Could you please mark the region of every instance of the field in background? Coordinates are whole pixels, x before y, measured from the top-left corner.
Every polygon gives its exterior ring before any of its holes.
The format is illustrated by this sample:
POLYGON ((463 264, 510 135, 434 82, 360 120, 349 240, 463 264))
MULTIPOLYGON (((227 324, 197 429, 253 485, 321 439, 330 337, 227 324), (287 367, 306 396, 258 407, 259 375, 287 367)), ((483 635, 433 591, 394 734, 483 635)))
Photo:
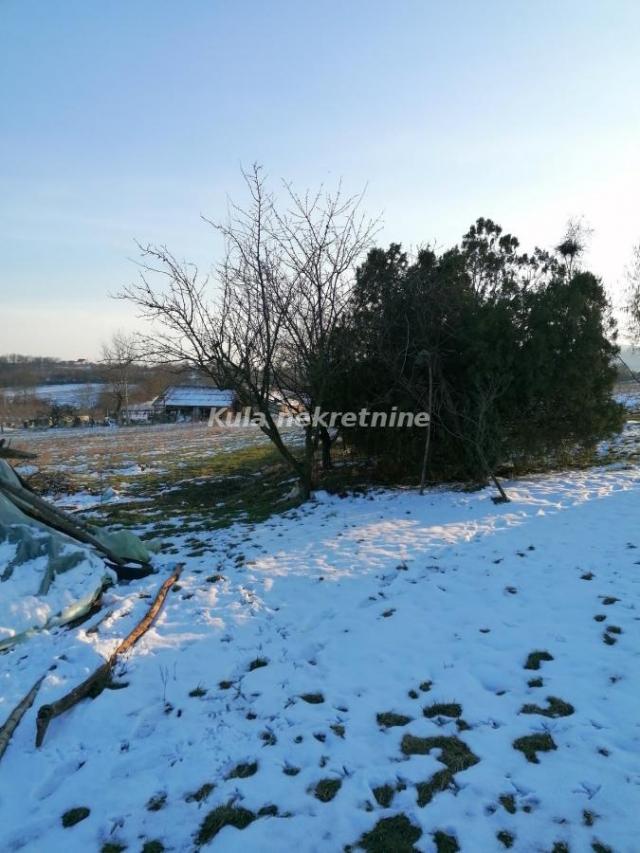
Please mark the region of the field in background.
MULTIPOLYGON (((150 538, 168 533, 177 528, 212 528, 238 520, 260 520, 278 508, 287 509, 287 494, 295 484, 268 439, 256 428, 234 428, 224 432, 216 431, 202 424, 174 424, 125 428, 57 430, 15 433, 14 445, 38 454, 37 459, 16 469, 32 487, 56 501, 62 508, 81 513, 95 523, 129 527, 150 538)), ((300 441, 301 435, 290 435, 291 442, 300 441)))
MULTIPOLYGON (((112 428, 36 430, 8 433, 13 444, 38 454, 38 459, 17 469, 33 488, 55 500, 61 507, 82 513, 96 523, 131 527, 147 537, 161 536, 176 528, 208 529, 239 521, 258 521, 292 506, 295 480, 265 435, 257 428, 233 428, 221 432, 199 423, 112 428)), ((596 454, 587 454, 572 461, 577 468, 595 464, 636 463, 640 457, 640 385, 629 382, 618 385, 615 396, 624 403, 629 415, 623 434, 600 445, 596 454)), ((333 492, 373 482, 380 486, 392 484, 373 471, 369 461, 346 456, 340 442, 335 449, 335 470, 322 477, 321 486, 333 492)), ((285 436, 291 444, 302 444, 302 430, 291 428, 285 436)))

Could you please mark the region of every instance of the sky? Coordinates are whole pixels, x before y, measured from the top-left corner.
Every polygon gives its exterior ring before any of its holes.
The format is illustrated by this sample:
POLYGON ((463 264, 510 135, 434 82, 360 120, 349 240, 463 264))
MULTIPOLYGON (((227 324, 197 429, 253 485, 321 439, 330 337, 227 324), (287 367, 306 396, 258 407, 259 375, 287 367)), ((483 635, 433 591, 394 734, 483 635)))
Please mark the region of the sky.
POLYGON ((241 168, 259 161, 275 182, 284 177, 300 188, 334 185, 340 178, 348 190, 365 190, 366 211, 383 218, 378 243, 453 245, 478 216, 489 216, 518 237, 525 248, 555 245, 569 217, 583 217, 593 230, 587 261, 619 302, 633 244, 640 241, 640 8, 638 0, 486 0, 392 0, 63 0, 0 0, 0 351, 92 359, 115 330, 141 328, 133 307, 111 297, 136 277, 136 241, 164 243, 177 255, 209 268, 219 257, 219 243, 200 215, 224 219, 228 198, 243 201, 241 168))

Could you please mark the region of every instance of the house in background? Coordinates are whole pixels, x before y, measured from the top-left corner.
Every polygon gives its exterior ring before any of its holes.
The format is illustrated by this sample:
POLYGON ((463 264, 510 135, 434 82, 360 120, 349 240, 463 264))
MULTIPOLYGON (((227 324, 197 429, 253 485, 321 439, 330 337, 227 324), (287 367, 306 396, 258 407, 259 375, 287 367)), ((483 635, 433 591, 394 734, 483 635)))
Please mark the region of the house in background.
POLYGON ((131 423, 147 423, 152 420, 154 412, 154 405, 155 401, 151 400, 152 401, 130 404, 125 415, 131 423))
POLYGON ((192 385, 182 385, 178 386, 170 386, 152 403, 155 416, 166 417, 170 419, 199 421, 208 420, 211 414, 220 415, 229 410, 234 410, 236 400, 233 391, 204 386, 192 385))

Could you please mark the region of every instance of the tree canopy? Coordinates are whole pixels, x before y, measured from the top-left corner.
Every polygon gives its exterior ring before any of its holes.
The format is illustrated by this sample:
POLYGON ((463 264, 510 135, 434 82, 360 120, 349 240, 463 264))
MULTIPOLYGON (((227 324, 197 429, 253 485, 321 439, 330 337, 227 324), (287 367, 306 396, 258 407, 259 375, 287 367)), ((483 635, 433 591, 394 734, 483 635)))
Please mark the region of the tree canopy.
MULTIPOLYGON (((603 285, 593 274, 579 267, 574 252, 568 264, 564 242, 555 254, 537 250, 530 255, 520 252, 518 240, 489 219, 478 219, 457 246, 439 253, 427 247, 410 260, 399 244, 373 249, 357 272, 348 315, 337 335, 343 338, 341 379, 334 386, 336 408, 380 407, 409 409, 430 408, 432 418, 431 477, 484 478, 507 461, 524 465, 532 460, 557 455, 573 447, 588 447, 621 428, 621 409, 612 399, 616 331, 603 285)), ((424 430, 367 429, 343 431, 352 447, 392 459, 400 469, 415 465, 424 441, 424 430)))

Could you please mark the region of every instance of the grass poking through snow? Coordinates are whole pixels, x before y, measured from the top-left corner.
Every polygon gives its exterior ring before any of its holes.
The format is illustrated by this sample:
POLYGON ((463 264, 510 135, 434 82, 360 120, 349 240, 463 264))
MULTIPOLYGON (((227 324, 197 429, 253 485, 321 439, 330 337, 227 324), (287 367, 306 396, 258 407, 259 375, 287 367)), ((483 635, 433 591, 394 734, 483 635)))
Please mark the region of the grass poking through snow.
POLYGON ((340 779, 323 779, 316 784, 313 790, 313 794, 320 802, 327 803, 334 799, 341 787, 342 783, 340 779))
POLYGON ((530 763, 540 763, 536 753, 556 750, 557 746, 549 733, 538 733, 517 738, 513 743, 514 749, 521 751, 530 763))
POLYGON ((534 651, 529 654, 525 663, 524 668, 528 670, 540 670, 542 662, 546 662, 554 660, 553 656, 548 651, 534 651))
POLYGON ((229 804, 221 805, 209 812, 202 822, 196 835, 195 840, 197 845, 201 846, 209 842, 226 826, 232 826, 240 830, 244 829, 248 826, 256 819, 256 815, 250 810, 229 804))

